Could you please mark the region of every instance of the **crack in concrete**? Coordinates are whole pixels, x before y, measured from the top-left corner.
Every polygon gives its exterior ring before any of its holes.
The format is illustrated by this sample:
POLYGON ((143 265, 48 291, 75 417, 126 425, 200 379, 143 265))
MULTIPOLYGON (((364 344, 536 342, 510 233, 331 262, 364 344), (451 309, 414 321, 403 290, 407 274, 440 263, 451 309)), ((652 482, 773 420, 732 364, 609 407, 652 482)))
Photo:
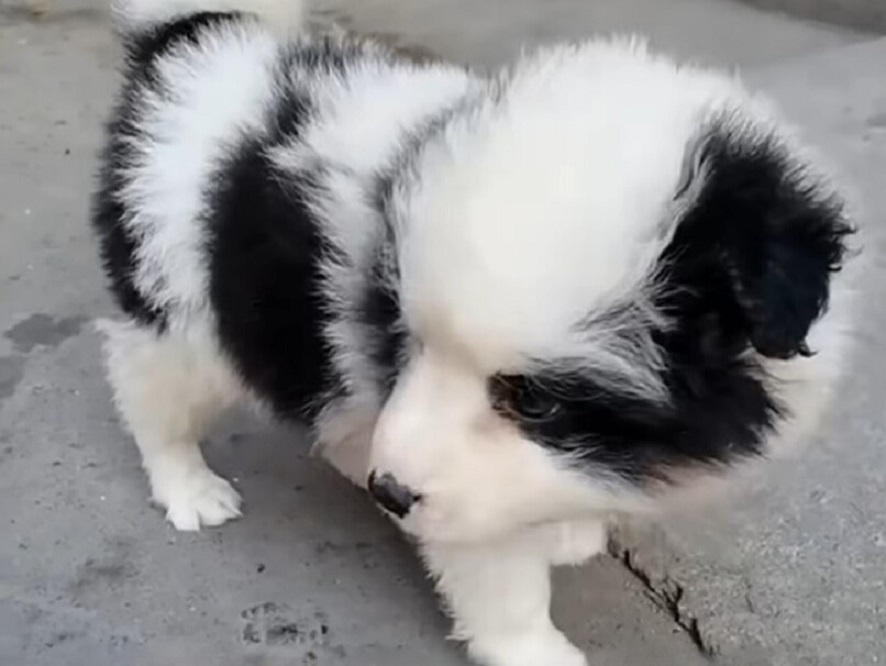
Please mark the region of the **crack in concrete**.
POLYGON ((717 656, 717 647, 706 640, 701 630, 699 620, 680 607, 685 594, 685 587, 666 576, 658 581, 653 579, 634 558, 631 550, 610 541, 609 554, 624 567, 629 574, 642 585, 648 598, 661 610, 669 616, 680 630, 684 632, 702 656, 711 661, 717 656))

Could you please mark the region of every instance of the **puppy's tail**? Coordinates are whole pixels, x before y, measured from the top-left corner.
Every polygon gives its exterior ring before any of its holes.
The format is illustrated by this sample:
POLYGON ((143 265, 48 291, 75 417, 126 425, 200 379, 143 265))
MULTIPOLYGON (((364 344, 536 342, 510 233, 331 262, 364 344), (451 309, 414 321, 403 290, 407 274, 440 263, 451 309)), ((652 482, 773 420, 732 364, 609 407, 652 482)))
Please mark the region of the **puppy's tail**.
POLYGON ((276 32, 283 34, 292 34, 302 29, 304 16, 304 0, 111 0, 111 10, 116 30, 125 39, 131 39, 197 15, 208 14, 239 14, 256 16, 276 32))

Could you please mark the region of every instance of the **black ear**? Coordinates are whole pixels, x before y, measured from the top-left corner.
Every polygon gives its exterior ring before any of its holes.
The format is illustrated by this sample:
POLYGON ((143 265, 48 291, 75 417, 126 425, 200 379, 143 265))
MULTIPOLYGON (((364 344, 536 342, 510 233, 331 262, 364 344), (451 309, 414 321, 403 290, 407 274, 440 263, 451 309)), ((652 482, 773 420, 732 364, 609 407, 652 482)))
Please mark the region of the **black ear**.
POLYGON ((843 202, 820 177, 815 176, 777 136, 734 118, 723 118, 712 124, 693 149, 692 183, 680 189, 686 200, 674 237, 664 254, 679 288, 709 297, 708 305, 721 314, 721 327, 742 328, 743 336, 761 355, 784 359, 810 352, 804 343, 810 327, 827 308, 831 274, 841 268, 846 250, 845 240, 852 229, 845 219, 843 202))

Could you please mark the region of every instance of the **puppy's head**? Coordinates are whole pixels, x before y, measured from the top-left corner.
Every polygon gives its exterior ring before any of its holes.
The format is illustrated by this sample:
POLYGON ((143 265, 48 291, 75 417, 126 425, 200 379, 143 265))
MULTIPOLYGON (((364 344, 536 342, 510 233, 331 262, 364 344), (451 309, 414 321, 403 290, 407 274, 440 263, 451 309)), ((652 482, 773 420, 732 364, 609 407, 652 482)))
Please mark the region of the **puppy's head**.
POLYGON ((371 464, 377 493, 420 538, 447 541, 480 540, 529 524, 604 510, 644 510, 676 490, 765 454, 783 427, 813 408, 802 385, 827 376, 815 368, 835 362, 830 350, 810 348, 810 335, 826 313, 832 276, 842 263, 847 226, 840 201, 782 135, 768 112, 730 79, 692 69, 679 69, 633 45, 612 44, 553 51, 534 58, 498 82, 491 97, 456 115, 421 147, 388 200, 388 211, 399 242, 395 276, 401 324, 407 333, 402 366, 376 430, 371 464))

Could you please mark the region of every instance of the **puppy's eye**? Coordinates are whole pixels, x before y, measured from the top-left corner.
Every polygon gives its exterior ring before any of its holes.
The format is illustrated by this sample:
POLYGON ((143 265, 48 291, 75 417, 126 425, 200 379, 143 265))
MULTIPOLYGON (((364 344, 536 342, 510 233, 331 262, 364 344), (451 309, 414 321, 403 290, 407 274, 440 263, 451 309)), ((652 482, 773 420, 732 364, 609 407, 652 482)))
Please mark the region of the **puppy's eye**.
POLYGON ((548 396, 539 395, 531 391, 526 392, 519 392, 515 400, 515 407, 521 416, 530 420, 545 420, 550 418, 558 412, 560 408, 560 404, 552 398, 548 396))
POLYGON ((494 409, 505 416, 532 421, 541 421, 549 419, 558 413, 561 407, 559 401, 553 396, 533 385, 523 377, 495 377, 491 383, 490 390, 494 409))

